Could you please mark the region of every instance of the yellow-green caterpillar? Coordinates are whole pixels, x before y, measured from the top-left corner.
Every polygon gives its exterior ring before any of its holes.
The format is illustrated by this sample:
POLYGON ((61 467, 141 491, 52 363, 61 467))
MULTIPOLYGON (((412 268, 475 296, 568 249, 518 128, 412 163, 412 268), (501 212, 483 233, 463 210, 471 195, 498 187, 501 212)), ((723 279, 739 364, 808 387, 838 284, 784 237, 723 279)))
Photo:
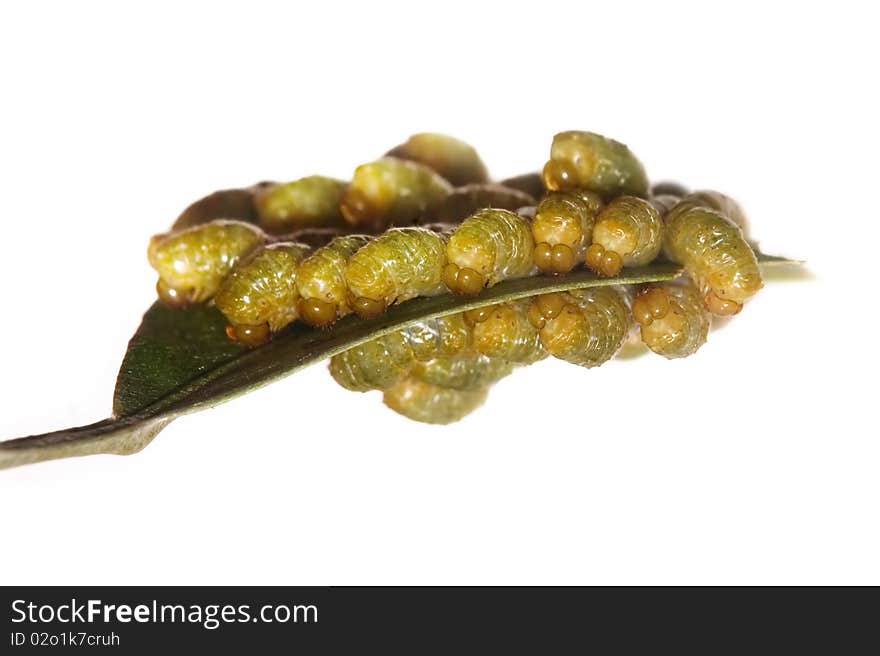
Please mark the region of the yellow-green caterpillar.
POLYGON ((263 245, 268 237, 257 227, 240 221, 215 220, 168 234, 154 236, 150 241, 148 252, 149 263, 158 273, 157 291, 161 299, 167 304, 174 307, 182 307, 207 301, 215 295, 222 282, 240 260, 263 245))
POLYGON ((530 224, 535 244, 534 261, 538 269, 546 273, 563 274, 574 268, 582 260, 592 238, 596 218, 602 207, 602 201, 598 194, 586 191, 580 192, 554 192, 544 197, 536 208, 534 218, 530 224))
POLYGON ((446 246, 446 265, 442 272, 443 280, 451 292, 473 296, 487 286, 491 286, 502 280, 530 275, 535 271, 533 259, 534 243, 528 221, 511 211, 500 209, 484 209, 478 211, 454 228, 446 246))
POLYGON ((460 420, 478 408, 484 403, 488 393, 488 388, 462 390, 442 387, 411 377, 403 379, 384 392, 383 401, 385 405, 399 414, 418 422, 434 424, 449 424, 460 420))
POLYGON ((690 282, 683 283, 671 282, 647 286, 636 296, 632 303, 632 313, 635 321, 639 324, 642 342, 654 352, 670 359, 686 357, 696 352, 706 341, 710 325, 710 318, 697 291, 690 282))
POLYGON ((261 227, 271 234, 282 234, 305 228, 324 227, 338 227, 346 225, 339 207, 348 184, 342 181, 319 175, 313 175, 287 183, 269 185, 256 192, 254 202, 261 227))
POLYGON ((298 315, 297 269, 309 250, 307 245, 294 243, 280 242, 265 247, 235 267, 222 283, 214 299, 215 305, 224 315, 228 322, 227 333, 231 339, 250 346, 258 346, 268 341, 271 335, 295 320, 298 315))
POLYGON ((437 358, 424 362, 416 362, 412 370, 411 376, 428 383, 441 387, 463 390, 481 389, 490 385, 512 372, 513 364, 499 358, 490 358, 480 354, 467 353, 454 356, 437 358))
POLYGON ((312 326, 325 327, 351 312, 348 299, 348 290, 345 280, 344 273, 352 255, 369 242, 373 238, 363 235, 343 235, 335 238, 331 242, 315 251, 301 263, 298 271, 297 284, 299 295, 299 314, 302 320, 312 326))
POLYGON ((543 182, 549 190, 590 190, 608 198, 624 194, 645 197, 648 192, 648 182, 643 166, 626 145, 594 133, 578 131, 567 131, 555 135, 551 147, 550 158, 543 168, 543 182))
POLYGON ((456 187, 476 183, 488 182, 488 173, 485 165, 474 148, 465 142, 447 135, 435 133, 419 133, 412 136, 404 143, 390 150, 385 155, 419 163, 430 168, 456 187))
POLYGON ((390 229, 362 247, 350 257, 344 273, 349 296, 349 304, 356 313, 363 317, 374 317, 380 315, 390 305, 419 296, 430 296, 444 291, 442 278, 446 257, 446 242, 442 235, 428 229, 416 227, 390 229))
POLYGON ((489 357, 517 364, 531 364, 548 356, 541 344, 538 331, 529 319, 528 313, 529 303, 527 299, 492 306, 484 312, 467 314, 468 319, 474 323, 472 335, 474 350, 489 357))
POLYGON ((665 218, 663 252, 671 261, 681 264, 696 285, 708 310, 715 315, 736 315, 742 308, 742 304, 762 287, 763 283, 755 254, 743 235, 741 228, 718 211, 696 204, 686 197, 669 211, 665 218))
POLYGON ((600 365, 615 355, 628 335, 630 327, 630 312, 628 293, 621 287, 596 287, 586 289, 540 295, 530 301, 528 314, 533 326, 537 329, 542 346, 552 355, 571 363, 586 367, 594 367, 600 365))
POLYGON ((442 177, 426 166, 392 157, 387 157, 359 166, 355 171, 353 178, 341 201, 340 209, 346 221, 357 229, 369 232, 380 232, 388 227, 412 224, 441 202, 452 190, 451 185, 442 177))
POLYGON ((593 227, 592 244, 586 249, 585 258, 587 266, 601 275, 611 277, 617 275, 624 266, 641 266, 649 263, 656 258, 662 248, 662 230, 663 224, 660 213, 652 204, 645 200, 632 196, 621 196, 610 202, 599 214, 593 227))

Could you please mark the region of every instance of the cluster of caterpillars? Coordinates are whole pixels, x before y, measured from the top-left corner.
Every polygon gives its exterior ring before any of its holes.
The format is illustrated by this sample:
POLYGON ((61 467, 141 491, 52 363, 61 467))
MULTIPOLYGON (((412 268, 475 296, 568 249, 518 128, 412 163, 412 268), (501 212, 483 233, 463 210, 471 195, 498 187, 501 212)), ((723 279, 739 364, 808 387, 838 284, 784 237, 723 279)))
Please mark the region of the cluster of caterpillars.
POLYGON ((386 405, 415 420, 437 423, 455 421, 482 404, 490 385, 514 369, 551 355, 585 367, 597 366, 614 356, 625 342, 638 339, 649 349, 670 359, 692 355, 706 340, 712 315, 733 315, 763 286, 758 262, 746 236, 745 215, 732 199, 715 191, 690 191, 674 183, 649 185, 643 166, 624 144, 590 132, 568 131, 555 135, 543 171, 490 183, 486 167, 472 146, 443 134, 417 134, 379 159, 356 168, 350 182, 319 176, 217 192, 187 207, 168 233, 152 237, 147 256, 159 275, 157 290, 162 301, 177 308, 211 301, 226 317, 230 339, 257 347, 296 320, 325 329, 352 312, 369 319, 408 299, 449 292, 471 296, 504 280, 535 275, 561 276, 583 266, 608 279, 661 258, 681 265, 687 276, 669 283, 630 287, 615 285, 539 296, 414 325, 333 357, 330 367, 334 378, 347 389, 383 391, 386 405))

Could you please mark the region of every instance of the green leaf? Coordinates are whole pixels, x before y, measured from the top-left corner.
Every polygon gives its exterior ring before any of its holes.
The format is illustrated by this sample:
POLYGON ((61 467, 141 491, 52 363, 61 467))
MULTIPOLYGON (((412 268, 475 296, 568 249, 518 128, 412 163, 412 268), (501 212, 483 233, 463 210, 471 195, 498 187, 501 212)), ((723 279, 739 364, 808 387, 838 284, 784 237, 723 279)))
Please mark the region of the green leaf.
MULTIPOLYGON (((141 326, 132 338, 120 369, 113 402, 114 417, 91 425, 0 442, 0 468, 60 458, 104 453, 126 455, 140 451, 168 423, 176 417, 210 407, 290 375, 300 369, 416 321, 549 292, 607 285, 669 281, 682 273, 679 266, 667 263, 654 263, 646 267, 630 269, 615 279, 601 279, 584 270, 559 278, 541 276, 505 281, 471 299, 448 294, 415 299, 394 307, 378 319, 366 320, 351 316, 339 321, 331 330, 321 331, 296 323, 261 348, 250 350, 233 343, 226 337, 224 319, 214 307, 200 306, 186 311, 172 310, 157 302, 145 313, 141 326)), ((762 255, 758 257, 764 266, 793 266, 792 260, 762 255)))

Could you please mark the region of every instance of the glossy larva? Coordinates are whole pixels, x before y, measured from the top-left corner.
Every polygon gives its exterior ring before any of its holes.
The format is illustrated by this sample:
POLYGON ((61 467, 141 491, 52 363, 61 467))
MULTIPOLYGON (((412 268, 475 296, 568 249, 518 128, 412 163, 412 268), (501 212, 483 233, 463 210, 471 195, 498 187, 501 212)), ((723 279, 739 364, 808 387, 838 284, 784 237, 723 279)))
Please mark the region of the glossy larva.
POLYGON ((738 313, 742 308, 742 304, 762 287, 763 283, 756 257, 751 247, 745 239, 739 226, 716 210, 693 204, 690 200, 684 199, 665 216, 663 252, 671 261, 681 264, 696 285, 708 310, 715 315, 730 315, 738 313))
POLYGON ((424 362, 416 362, 412 370, 411 376, 425 382, 442 387, 454 389, 469 390, 478 389, 491 385, 512 372, 514 365, 504 360, 473 353, 467 353, 454 356, 437 358, 424 362))
POLYGON ((176 307, 184 307, 209 300, 214 296, 223 280, 240 260, 264 244, 267 237, 258 227, 239 221, 215 220, 210 222, 167 234, 154 236, 150 241, 148 252, 149 263, 159 274, 157 289, 159 296, 166 304, 176 307))
POLYGON ((652 185, 650 190, 651 196, 675 196, 682 197, 688 194, 689 192, 688 188, 678 182, 670 181, 660 181, 652 185))
POLYGON ((632 302, 632 314, 640 329, 641 338, 644 344, 653 351, 669 359, 686 357, 696 352, 706 341, 710 325, 710 317, 705 308, 699 294, 689 281, 684 283, 676 282, 652 285, 642 289, 632 302))
POLYGON ((473 325, 472 334, 474 350, 489 357, 501 359, 515 364, 529 364, 545 358, 547 354, 541 345, 537 329, 530 321, 527 313, 529 305, 528 299, 495 305, 481 320, 473 325))
POLYGON ((451 185, 442 177, 426 166, 392 157, 387 157, 360 166, 355 170, 353 178, 342 199, 340 209, 347 222, 356 229, 368 232, 380 232, 390 226, 401 226, 413 224, 441 202, 452 190, 451 185))
POLYGON ((268 246, 236 266, 221 285, 214 299, 215 305, 224 315, 228 322, 227 333, 231 339, 249 346, 258 346, 268 341, 273 333, 277 332, 296 319, 298 315, 297 269, 310 250, 307 245, 287 242, 280 242, 268 246))
POLYGON ((533 260, 534 242, 528 221, 511 211, 500 209, 484 209, 478 211, 455 228, 449 238, 446 248, 447 263, 443 271, 443 280, 449 290, 455 293, 467 295, 477 294, 486 286, 492 286, 502 280, 530 275, 536 271, 533 260))
POLYGON ((468 390, 451 389, 438 386, 410 377, 401 380, 383 394, 383 401, 385 405, 399 414, 418 422, 434 424, 449 424, 460 420, 478 408, 484 403, 488 393, 488 388, 468 390))
POLYGON ((314 326, 325 327, 351 312, 348 300, 348 291, 344 276, 345 269, 352 255, 372 239, 371 237, 360 235, 346 235, 337 237, 328 244, 318 249, 303 261, 298 270, 297 285, 299 296, 299 316, 305 322, 314 326))
POLYGON ((600 365, 615 355, 628 335, 631 323, 628 293, 625 289, 617 287, 597 287, 587 289, 541 295, 531 299, 528 313, 533 325, 538 331, 541 344, 553 356, 584 367, 594 367, 600 365))
POLYGON ((557 274, 567 273, 581 261, 592 238, 594 222, 602 206, 601 198, 596 193, 584 191, 582 192, 555 192, 545 196, 536 208, 534 218, 531 223, 531 229, 535 244, 534 261, 538 269, 546 273, 557 274))
POLYGON ((748 238, 748 220, 740 205, 731 197, 713 190, 697 190, 682 197, 676 211, 680 212, 692 206, 708 208, 719 212, 738 226, 743 232, 745 237, 748 238))
POLYGON ((429 217, 432 221, 452 224, 459 223, 480 209, 493 208, 504 209, 515 211, 523 207, 534 205, 536 201, 534 197, 522 191, 497 184, 473 184, 457 188, 448 196, 430 213, 429 217))
POLYGON ((258 191, 255 196, 254 202, 261 227, 271 234, 282 234, 305 228, 324 227, 336 227, 346 225, 339 208, 347 185, 344 181, 314 174, 288 183, 270 185, 258 191))
POLYGON ((413 354, 405 336, 401 331, 396 331, 372 340, 330 358, 329 367, 331 375, 337 383, 348 390, 362 392, 387 389, 408 374, 414 362, 413 354))
POLYGON ((446 358, 458 355, 470 349, 471 345, 471 326, 465 319, 463 313, 457 313, 416 322, 402 329, 404 335, 416 361, 426 361, 437 358, 446 358))
POLYGON ((647 264, 654 260, 661 250, 663 221, 657 209, 648 201, 632 196, 621 196, 610 202, 601 212, 596 219, 592 235, 592 244, 586 249, 585 262, 589 268, 601 275, 610 277, 618 274, 622 267, 639 266, 647 264))
POLYGON ((488 179, 488 173, 485 165, 474 148, 465 142, 447 135, 435 133, 420 133, 411 136, 406 142, 390 150, 386 155, 418 163, 429 167, 456 187, 476 183, 485 183, 488 179))
POLYGON ((446 242, 444 236, 428 229, 416 227, 390 229, 365 245, 351 256, 345 269, 344 276, 349 296, 349 305, 360 316, 369 318, 380 315, 390 305, 419 296, 429 296, 443 292, 442 274, 446 259, 446 242))
POLYGON ((645 197, 648 191, 648 182, 643 166, 626 145, 594 133, 578 131, 567 131, 555 135, 551 147, 550 158, 543 168, 543 182, 549 190, 579 190, 584 189, 596 192, 606 198, 612 198, 623 194, 645 197))
POLYGON ((198 200, 189 205, 177 218, 172 227, 172 231, 178 231, 195 226, 204 224, 217 219, 236 220, 257 224, 258 218, 255 203, 255 197, 263 189, 274 183, 264 182, 245 188, 220 190, 198 200))

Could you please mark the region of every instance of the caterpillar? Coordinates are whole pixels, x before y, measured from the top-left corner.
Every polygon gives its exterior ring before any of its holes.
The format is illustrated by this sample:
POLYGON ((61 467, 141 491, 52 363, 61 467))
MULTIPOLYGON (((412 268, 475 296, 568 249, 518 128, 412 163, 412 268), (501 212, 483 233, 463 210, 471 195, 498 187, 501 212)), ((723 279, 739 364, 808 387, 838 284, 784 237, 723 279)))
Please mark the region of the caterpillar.
POLYGON ((594 133, 578 131, 567 131, 555 134, 551 147, 550 158, 544 167, 542 174, 545 186, 550 190, 571 190, 584 189, 596 192, 607 199, 624 194, 642 197, 647 196, 648 182, 643 166, 626 145, 594 133))
POLYGON ((386 157, 392 157, 415 162, 429 167, 456 187, 476 183, 484 183, 488 181, 488 173, 485 165, 474 148, 465 142, 447 135, 435 133, 419 133, 412 136, 404 143, 397 146, 386 153, 386 157))
POLYGON ((541 344, 538 331, 529 318, 528 312, 529 304, 528 300, 520 300, 493 306, 489 311, 478 317, 472 314, 468 315, 471 321, 482 319, 473 324, 472 335, 474 350, 489 357, 519 364, 530 364, 545 358, 547 354, 541 344))
POLYGON ((258 223, 258 217, 255 205, 255 195, 265 188, 274 183, 262 182, 247 188, 219 190, 190 204, 177 218, 172 226, 172 231, 177 231, 206 223, 218 219, 237 220, 254 224, 258 223))
POLYGON ((485 402, 489 390, 485 387, 471 390, 463 390, 440 387, 416 378, 404 378, 383 393, 383 401, 386 406, 401 415, 418 422, 434 424, 449 424, 460 420, 478 408, 485 402))
POLYGON ((741 311, 743 303, 757 292, 763 285, 761 274, 755 254, 743 235, 741 228, 718 211, 697 205, 686 198, 669 211, 665 218, 663 252, 669 260, 682 265, 699 290, 706 308, 713 314, 722 316, 736 314, 741 311))
POLYGON ((261 227, 271 234, 281 234, 304 228, 325 227, 337 227, 346 225, 339 208, 348 183, 325 176, 313 175, 283 184, 268 185, 257 191, 253 200, 261 227))
POLYGON ((273 334, 295 320, 298 315, 297 268, 309 250, 308 246, 296 243, 280 242, 269 245, 235 267, 221 285, 214 299, 215 305, 228 320, 227 335, 233 340, 249 346, 259 346, 268 341, 273 334))
POLYGON ((585 262, 589 268, 601 275, 609 277, 617 276, 623 266, 638 266, 650 263, 657 257, 662 246, 662 222, 660 213, 652 204, 645 200, 632 196, 621 196, 610 202, 601 212, 596 219, 592 236, 592 244, 586 249, 585 262))
POLYGON ((535 271, 533 260, 534 243, 528 221, 513 212, 501 209, 482 209, 467 218, 453 230, 446 245, 446 264, 443 270, 443 281, 451 292, 466 295, 475 295, 487 286, 491 286, 504 279, 527 276, 535 271))
POLYGON ((376 161, 359 166, 341 200, 340 209, 346 221, 357 229, 379 233, 388 227, 412 224, 446 197, 453 189, 443 177, 424 165, 392 157, 386 157, 376 161))
POLYGON ((222 282, 240 260, 264 244, 267 237, 258 227, 239 221, 216 220, 168 234, 155 235, 150 241, 148 252, 149 263, 158 273, 157 291, 161 300, 173 307, 184 307, 209 300, 214 296, 222 282))
POLYGON ((713 190, 697 190, 681 197, 681 204, 676 211, 680 212, 687 208, 692 206, 708 208, 716 211, 723 215, 739 227, 746 237, 748 232, 748 220, 740 205, 731 197, 713 190))
POLYGON ((522 191, 497 184, 472 184, 457 188, 444 199, 430 215, 432 221, 452 224, 459 223, 480 209, 489 208, 497 208, 515 211, 523 207, 532 205, 536 202, 534 197, 522 191))
POLYGON ((600 365, 615 355, 628 335, 630 327, 630 311, 628 294, 622 287, 597 287, 589 289, 584 289, 540 295, 529 301, 528 317, 538 332, 541 345, 553 356, 571 363, 586 367, 594 367, 600 365))
POLYGON ((531 223, 531 229, 535 244, 534 253, 534 262, 538 269, 546 273, 563 274, 574 268, 583 258, 593 234, 595 220, 602 206, 601 198, 593 192, 553 192, 543 198, 536 208, 534 218, 531 223))
POLYGON ((459 313, 452 315, 420 321, 372 340, 332 357, 330 361, 331 376, 342 386, 353 391, 367 391, 376 389, 385 390, 407 374, 417 362, 426 362, 436 358, 447 358, 457 356, 471 347, 471 328, 459 313))
POLYGON ((632 315, 640 327, 641 338, 645 345, 654 352, 670 359, 685 357, 693 354, 706 342, 710 325, 710 318, 697 291, 689 281, 683 284, 673 282, 648 286, 640 291, 632 303, 632 315))
POLYGON ((663 181, 652 184, 650 192, 652 196, 673 196, 682 197, 688 194, 689 190, 683 185, 679 183, 671 181, 663 181))
POLYGON ((351 256, 345 269, 344 276, 349 295, 349 305, 359 316, 367 318, 379 316, 390 305, 419 296, 428 296, 440 293, 443 289, 442 276, 446 259, 446 241, 442 234, 420 227, 390 228, 385 233, 366 244, 351 256))
POLYGON ((483 388, 496 382, 513 371, 514 365, 499 358, 490 358, 486 356, 472 353, 468 353, 455 356, 437 358, 424 362, 416 362, 412 370, 411 376, 425 382, 441 387, 462 390, 470 390, 483 388))
POLYGON ((369 242, 371 237, 360 235, 343 235, 337 237, 307 257, 299 266, 297 280, 297 289, 299 294, 298 313, 302 320, 311 326, 326 327, 352 311, 348 301, 348 290, 344 276, 345 269, 352 255, 369 242))

